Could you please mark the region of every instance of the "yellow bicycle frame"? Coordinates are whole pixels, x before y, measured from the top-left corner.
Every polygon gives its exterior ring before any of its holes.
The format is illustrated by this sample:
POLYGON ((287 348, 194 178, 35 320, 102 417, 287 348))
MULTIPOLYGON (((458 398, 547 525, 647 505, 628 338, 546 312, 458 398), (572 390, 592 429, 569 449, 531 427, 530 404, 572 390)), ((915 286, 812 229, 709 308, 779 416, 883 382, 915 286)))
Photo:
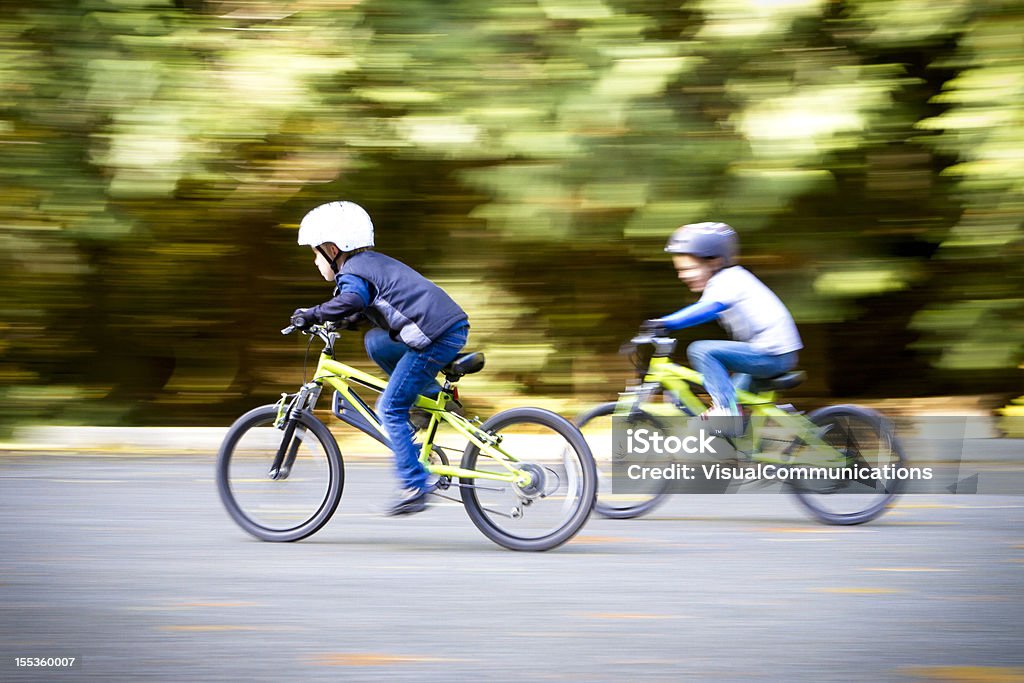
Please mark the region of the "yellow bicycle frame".
MULTIPOLYGON (((501 438, 493 436, 480 429, 472 422, 454 413, 447 411, 445 407, 452 398, 451 394, 442 390, 436 398, 418 396, 415 406, 430 414, 430 419, 419 459, 427 471, 434 475, 470 479, 484 479, 514 483, 519 486, 528 486, 534 477, 527 471, 518 469, 512 466, 519 461, 500 447, 501 438), (429 459, 433 448, 433 439, 441 422, 449 425, 478 448, 482 454, 488 456, 503 467, 505 471, 471 470, 456 466, 430 463, 429 459)), ((361 423, 349 422, 385 444, 389 443, 387 435, 378 417, 353 390, 349 383, 356 383, 379 393, 386 389, 387 382, 336 360, 326 353, 321 353, 312 382, 332 388, 362 417, 361 423)))
MULTIPOLYGON (((615 415, 630 415, 638 406, 638 400, 643 403, 643 410, 653 415, 668 416, 681 414, 680 408, 673 405, 650 403, 644 400, 650 396, 650 389, 659 386, 677 397, 682 407, 692 416, 699 415, 709 409, 694 393, 691 386, 704 386, 704 379, 701 374, 687 367, 674 363, 666 356, 656 356, 651 359, 640 390, 621 394, 615 411, 615 415)), ((799 464, 820 466, 846 462, 845 456, 820 438, 817 426, 802 415, 789 412, 775 405, 775 392, 754 393, 737 389, 736 395, 737 403, 749 407, 751 418, 775 418, 791 432, 794 441, 798 440, 808 446, 815 455, 815 463, 801 459, 799 464)), ((792 458, 775 458, 761 452, 761 447, 766 440, 756 425, 766 420, 751 420, 748 433, 734 441, 737 448, 748 453, 754 461, 772 464, 795 464, 792 458)))

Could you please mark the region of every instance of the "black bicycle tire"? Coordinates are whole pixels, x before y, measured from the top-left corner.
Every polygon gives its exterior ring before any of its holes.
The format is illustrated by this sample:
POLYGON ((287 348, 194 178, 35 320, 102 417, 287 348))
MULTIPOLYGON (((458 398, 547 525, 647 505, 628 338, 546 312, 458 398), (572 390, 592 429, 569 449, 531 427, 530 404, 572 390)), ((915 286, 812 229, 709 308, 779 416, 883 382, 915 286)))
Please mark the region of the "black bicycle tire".
MULTIPOLYGON (((504 532, 493 525, 484 513, 473 487, 474 479, 469 478, 459 481, 466 486, 461 489, 462 501, 469 517, 481 532, 495 543, 511 550, 522 551, 544 551, 553 549, 565 543, 575 536, 590 516, 596 495, 596 468, 589 447, 579 431, 573 424, 561 416, 546 409, 526 407, 511 409, 498 413, 481 425, 483 431, 496 430, 513 424, 524 423, 540 424, 552 428, 570 443, 580 456, 584 486, 579 505, 567 522, 554 531, 540 538, 526 539, 504 532)), ((470 470, 475 469, 479 448, 471 442, 463 453, 461 468, 470 470)))
MULTIPOLYGON (((789 488, 795 495, 797 499, 816 519, 827 524, 846 526, 866 523, 882 515, 892 504, 904 488, 904 483, 896 478, 887 489, 887 494, 863 510, 849 513, 833 513, 816 506, 812 503, 811 492, 802 491, 797 485, 790 483, 789 488)), ((897 460, 895 466, 905 467, 906 463, 905 454, 888 420, 883 416, 875 411, 857 405, 837 405, 819 409, 807 414, 807 419, 818 425, 822 424, 825 420, 845 416, 863 420, 889 438, 897 460)))
MULTIPOLYGON (((636 505, 619 507, 610 506, 601 502, 599 490, 595 503, 594 510, 601 516, 612 519, 632 519, 649 513, 661 505, 667 500, 669 483, 667 480, 657 480, 660 489, 651 495, 651 498, 636 505)), ((608 402, 594 407, 578 415, 573 421, 581 431, 588 422, 596 418, 613 414, 617 406, 617 402, 608 402)), ((657 425, 657 420, 646 412, 640 412, 642 416, 657 425)))
POLYGON ((332 517, 340 501, 344 486, 344 463, 338 444, 325 424, 310 413, 300 414, 296 420, 315 435, 323 447, 330 467, 330 482, 327 493, 322 504, 315 514, 301 524, 286 530, 269 529, 255 522, 245 513, 232 494, 228 475, 231 457, 241 437, 256 425, 266 424, 268 418, 276 416, 278 409, 276 403, 254 408, 237 419, 229 429, 219 449, 216 470, 217 487, 221 500, 232 519, 243 529, 260 540, 272 542, 292 542, 308 537, 323 527, 332 517))

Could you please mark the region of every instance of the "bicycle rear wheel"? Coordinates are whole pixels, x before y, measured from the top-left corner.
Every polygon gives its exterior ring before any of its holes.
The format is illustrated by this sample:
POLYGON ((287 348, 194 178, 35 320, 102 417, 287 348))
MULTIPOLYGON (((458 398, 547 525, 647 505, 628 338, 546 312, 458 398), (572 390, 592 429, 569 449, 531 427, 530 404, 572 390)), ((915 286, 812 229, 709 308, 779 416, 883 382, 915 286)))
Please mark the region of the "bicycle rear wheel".
MULTIPOLYGON (((612 420, 617 404, 610 402, 595 407, 578 416, 575 421, 591 449, 597 469, 598 491, 594 510, 600 515, 615 519, 629 519, 649 513, 665 501, 669 482, 663 479, 652 481, 647 493, 613 493, 612 478, 613 467, 616 456, 621 458, 622 454, 615 454, 615 440, 612 433, 612 420)), ((654 431, 660 431, 655 420, 644 412, 635 417, 636 424, 646 426, 654 431)))
POLYGON ((325 425, 311 414, 301 414, 282 431, 273 425, 279 409, 275 404, 254 409, 242 416, 231 426, 220 448, 216 476, 220 497, 231 517, 245 530, 261 540, 283 542, 299 540, 316 532, 332 517, 342 494, 344 478, 343 461, 337 443, 325 425))
MULTIPOLYGON (((788 481, 799 502, 815 517, 826 524, 841 525, 860 524, 874 519, 883 513, 904 488, 904 482, 895 476, 895 470, 905 466, 906 462, 903 451, 888 421, 878 413, 858 406, 844 405, 824 408, 808 414, 808 419, 819 427, 820 439, 845 456, 844 466, 836 469, 839 476, 827 480, 813 479, 788 481)), ((800 449, 795 456, 800 460, 800 449)))
MULTIPOLYGON (((480 426, 482 430, 502 438, 500 448, 517 459, 515 467, 529 472, 533 481, 525 488, 512 483, 484 479, 464 479, 459 482, 463 503, 471 520, 489 539, 511 550, 540 551, 552 549, 571 539, 587 520, 593 507, 596 491, 596 471, 590 450, 579 431, 569 422, 557 414, 539 408, 518 408, 499 413, 480 426)), ((471 442, 463 455, 461 468, 504 473, 505 469, 471 442)))

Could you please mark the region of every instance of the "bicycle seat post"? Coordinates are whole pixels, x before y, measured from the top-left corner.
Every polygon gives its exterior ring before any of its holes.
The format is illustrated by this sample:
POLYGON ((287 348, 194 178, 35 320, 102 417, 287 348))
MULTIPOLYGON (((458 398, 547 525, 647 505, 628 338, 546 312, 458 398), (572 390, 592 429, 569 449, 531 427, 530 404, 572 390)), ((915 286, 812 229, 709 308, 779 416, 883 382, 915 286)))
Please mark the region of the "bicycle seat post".
POLYGON ((657 357, 665 357, 670 356, 675 349, 677 341, 673 338, 669 337, 653 337, 651 341, 654 345, 654 355, 657 357))

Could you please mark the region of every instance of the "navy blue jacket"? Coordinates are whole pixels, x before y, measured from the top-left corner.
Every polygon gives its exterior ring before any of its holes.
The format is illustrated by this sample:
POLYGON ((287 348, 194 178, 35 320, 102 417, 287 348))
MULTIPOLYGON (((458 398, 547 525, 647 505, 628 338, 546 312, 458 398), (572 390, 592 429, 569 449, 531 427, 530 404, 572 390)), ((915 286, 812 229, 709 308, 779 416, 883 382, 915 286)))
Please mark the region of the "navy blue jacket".
POLYGON ((397 260, 377 252, 367 251, 349 255, 335 279, 338 287, 334 298, 310 310, 319 322, 330 320, 336 321, 362 312, 377 326, 389 331, 392 337, 415 349, 423 349, 457 323, 467 321, 468 317, 464 311, 445 291, 413 269, 397 260))

